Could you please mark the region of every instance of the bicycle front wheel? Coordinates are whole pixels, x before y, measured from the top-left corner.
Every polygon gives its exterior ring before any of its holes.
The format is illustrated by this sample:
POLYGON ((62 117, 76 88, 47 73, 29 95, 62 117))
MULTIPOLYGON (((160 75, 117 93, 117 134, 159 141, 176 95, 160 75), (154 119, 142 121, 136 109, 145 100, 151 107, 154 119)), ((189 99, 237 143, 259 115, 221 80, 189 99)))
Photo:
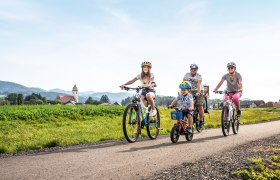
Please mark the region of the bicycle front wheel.
POLYGON ((171 132, 170 136, 171 140, 173 143, 177 143, 179 139, 180 135, 180 126, 177 124, 175 124, 172 129, 171 132))
POLYGON ((223 107, 222 113, 221 122, 222 131, 224 136, 228 136, 230 131, 230 121, 227 120, 229 111, 228 108, 229 107, 223 107))
POLYGON ((123 132, 125 137, 127 141, 131 143, 135 142, 138 138, 140 133, 140 127, 141 129, 140 122, 140 116, 138 108, 136 104, 131 104, 126 107, 126 108, 123 115, 123 123, 122 121, 123 128, 123 132))
POLYGON ((232 117, 233 119, 232 127, 233 129, 233 133, 236 134, 238 133, 239 129, 239 123, 240 125, 239 121, 240 119, 238 118, 241 118, 235 115, 235 110, 232 117))
POLYGON ((150 117, 149 118, 149 122, 147 126, 146 125, 147 133, 150 139, 152 139, 152 140, 157 138, 159 134, 160 122, 160 114, 158 109, 156 107, 157 112, 156 116, 150 117))

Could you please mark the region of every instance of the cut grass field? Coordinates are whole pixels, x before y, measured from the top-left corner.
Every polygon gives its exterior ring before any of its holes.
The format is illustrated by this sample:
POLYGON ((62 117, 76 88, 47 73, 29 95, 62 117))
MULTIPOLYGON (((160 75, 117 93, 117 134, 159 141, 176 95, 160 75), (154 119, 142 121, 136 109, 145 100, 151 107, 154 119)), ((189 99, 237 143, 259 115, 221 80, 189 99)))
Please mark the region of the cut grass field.
MULTIPOLYGON (((69 145, 103 141, 124 139, 122 128, 122 115, 125 107, 111 106, 0 106, 0 153, 12 153, 29 150, 40 149, 44 148, 69 145)), ((246 124, 272 120, 280 119, 280 108, 256 108, 254 109, 243 109, 242 122, 246 124)), ((171 110, 164 108, 159 109, 161 116, 161 128, 164 129, 160 131, 160 135, 169 134, 172 127, 175 122, 169 119, 171 110)), ((209 117, 206 113, 205 122, 205 128, 214 128, 220 126, 220 122, 221 110, 212 110, 209 117)), ((145 129, 141 136, 146 137, 147 135, 145 129)))

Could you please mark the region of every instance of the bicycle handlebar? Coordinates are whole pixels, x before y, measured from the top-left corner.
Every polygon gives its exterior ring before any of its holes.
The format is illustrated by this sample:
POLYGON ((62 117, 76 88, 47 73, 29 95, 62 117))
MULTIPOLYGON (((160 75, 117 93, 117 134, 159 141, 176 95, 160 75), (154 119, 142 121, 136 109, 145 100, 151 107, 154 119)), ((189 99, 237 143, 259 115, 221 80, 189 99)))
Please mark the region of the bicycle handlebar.
POLYGON ((147 88, 145 87, 139 86, 136 88, 131 87, 127 87, 125 86, 124 88, 126 91, 131 90, 139 90, 147 88))
POLYGON ((214 93, 219 94, 224 94, 235 93, 237 92, 233 92, 225 90, 223 91, 216 91, 218 92, 213 91, 214 93))
POLYGON ((177 110, 175 111, 186 112, 190 112, 195 110, 184 109, 180 109, 176 107, 172 106, 174 107, 168 107, 168 109, 172 109, 170 108, 177 110))

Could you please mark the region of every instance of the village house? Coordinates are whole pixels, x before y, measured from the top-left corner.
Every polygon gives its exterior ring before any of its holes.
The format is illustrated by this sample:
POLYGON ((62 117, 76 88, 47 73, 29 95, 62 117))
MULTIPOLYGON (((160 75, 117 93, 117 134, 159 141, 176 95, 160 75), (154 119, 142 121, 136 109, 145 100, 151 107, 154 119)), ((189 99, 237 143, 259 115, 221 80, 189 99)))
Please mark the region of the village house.
POLYGON ((63 104, 70 105, 74 105, 78 103, 78 89, 76 85, 75 84, 72 90, 72 96, 57 96, 56 100, 61 102, 63 104))
POLYGON ((272 101, 268 102, 267 102, 265 106, 268 107, 280 107, 280 104, 276 102, 270 102, 272 101))

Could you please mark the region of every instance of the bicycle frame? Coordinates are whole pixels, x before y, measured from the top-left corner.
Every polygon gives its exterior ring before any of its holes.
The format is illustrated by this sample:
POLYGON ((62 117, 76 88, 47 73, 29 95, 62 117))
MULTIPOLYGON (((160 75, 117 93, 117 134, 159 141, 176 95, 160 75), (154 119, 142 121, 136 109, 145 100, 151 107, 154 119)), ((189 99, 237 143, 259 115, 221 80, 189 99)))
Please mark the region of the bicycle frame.
POLYGON ((157 124, 157 122, 152 123, 150 122, 149 121, 149 104, 147 100, 147 106, 145 106, 141 98, 140 91, 141 90, 145 88, 140 86, 137 88, 128 88, 127 86, 127 90, 131 89, 136 90, 136 94, 134 96, 132 103, 136 104, 137 109, 138 108, 137 114, 136 118, 137 117, 136 121, 139 122, 139 112, 141 115, 142 120, 141 123, 141 127, 148 126, 156 126, 157 124), (144 108, 145 110, 146 113, 144 113, 144 108))
MULTIPOLYGON (((232 99, 229 99, 223 102, 223 107, 228 107, 228 112, 227 121, 230 121, 233 114, 233 110, 234 112, 236 108, 234 103, 233 103, 232 99)), ((231 92, 224 91, 223 94, 224 92, 225 96, 229 96, 229 95, 231 92)))
MULTIPOLYGON (((185 129, 187 128, 188 124, 188 117, 186 116, 185 118, 187 119, 181 119, 177 120, 179 119, 175 120, 178 122, 176 124, 180 126, 180 131, 179 129, 180 135, 184 135, 185 133, 185 129)), ((178 112, 182 112, 183 113, 182 111, 177 109, 177 108, 174 109, 178 112)), ((174 120, 176 119, 171 119, 174 120)), ((183 116, 182 118, 184 118, 183 116)))

